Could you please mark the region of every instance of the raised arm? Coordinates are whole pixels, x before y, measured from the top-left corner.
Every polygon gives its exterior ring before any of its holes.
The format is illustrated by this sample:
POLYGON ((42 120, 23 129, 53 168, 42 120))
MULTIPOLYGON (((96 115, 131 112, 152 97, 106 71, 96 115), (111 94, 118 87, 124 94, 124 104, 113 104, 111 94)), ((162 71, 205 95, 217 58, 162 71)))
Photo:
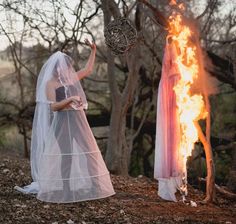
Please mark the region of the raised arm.
POLYGON ((95 59, 96 51, 96 47, 95 43, 90 43, 87 38, 85 41, 85 44, 89 46, 91 48, 91 52, 88 60, 84 68, 80 70, 77 72, 76 73, 77 76, 79 80, 87 76, 92 73, 95 59))

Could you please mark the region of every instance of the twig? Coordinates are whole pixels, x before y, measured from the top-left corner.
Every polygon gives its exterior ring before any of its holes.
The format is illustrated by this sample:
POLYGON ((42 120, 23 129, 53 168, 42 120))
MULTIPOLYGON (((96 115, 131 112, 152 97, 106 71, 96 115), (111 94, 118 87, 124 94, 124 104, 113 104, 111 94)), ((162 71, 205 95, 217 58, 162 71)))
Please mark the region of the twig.
MULTIPOLYGON (((215 188, 217 192, 223 195, 227 198, 230 199, 234 199, 235 201, 236 197, 236 194, 229 191, 223 188, 216 184, 215 183, 215 188)), ((204 178, 199 178, 197 179, 201 182, 206 182, 206 179, 204 178)))

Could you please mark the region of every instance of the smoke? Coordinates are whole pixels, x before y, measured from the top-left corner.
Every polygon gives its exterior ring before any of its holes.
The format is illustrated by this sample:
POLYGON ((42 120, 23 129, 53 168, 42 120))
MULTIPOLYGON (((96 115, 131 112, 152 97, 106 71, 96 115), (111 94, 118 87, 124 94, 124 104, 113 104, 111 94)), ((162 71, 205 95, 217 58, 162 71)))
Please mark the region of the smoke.
POLYGON ((199 31, 198 21, 194 20, 196 19, 187 18, 183 16, 182 19, 183 19, 183 23, 190 27, 191 31, 192 31, 192 35, 189 41, 193 43, 196 48, 196 56, 198 63, 199 69, 199 73, 197 77, 191 87, 191 93, 194 94, 200 93, 201 94, 205 96, 203 97, 207 97, 218 93, 218 87, 219 81, 218 83, 217 79, 210 75, 209 71, 210 71, 214 70, 213 65, 210 58, 207 55, 206 51, 202 48, 201 43, 201 39, 199 31))

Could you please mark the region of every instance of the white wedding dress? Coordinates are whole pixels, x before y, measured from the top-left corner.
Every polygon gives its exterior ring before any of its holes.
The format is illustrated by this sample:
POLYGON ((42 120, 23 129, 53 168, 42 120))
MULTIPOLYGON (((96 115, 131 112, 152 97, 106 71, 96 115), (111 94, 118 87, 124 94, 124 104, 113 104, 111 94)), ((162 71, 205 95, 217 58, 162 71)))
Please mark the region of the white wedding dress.
MULTIPOLYGON (((66 55, 58 51, 50 57, 43 67, 38 78, 36 95, 37 101, 33 124, 31 150, 31 169, 34 182, 24 188, 16 187, 16 189, 24 193, 36 193, 38 199, 46 202, 65 203, 96 199, 107 197, 115 193, 110 179, 110 175, 108 171, 89 125, 84 111, 87 107, 87 103, 85 95, 79 81, 71 64, 71 59, 66 55), (62 101, 72 96, 77 96, 81 99, 77 105, 72 105, 63 110, 52 112, 50 104, 62 101), (54 77, 58 77, 60 81, 58 88, 49 88, 48 83, 58 79, 54 77)), ((87 65, 93 66, 93 61, 87 65)))

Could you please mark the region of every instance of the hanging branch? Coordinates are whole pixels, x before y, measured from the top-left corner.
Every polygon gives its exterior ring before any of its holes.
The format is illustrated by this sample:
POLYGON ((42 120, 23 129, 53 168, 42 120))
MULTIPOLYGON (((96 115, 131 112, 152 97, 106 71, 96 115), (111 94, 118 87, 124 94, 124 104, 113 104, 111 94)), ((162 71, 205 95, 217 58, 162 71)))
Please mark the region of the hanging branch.
POLYGON ((147 6, 152 11, 155 18, 158 24, 166 29, 168 29, 168 22, 167 20, 160 11, 151 4, 145 0, 139 0, 139 2, 140 2, 147 6))

